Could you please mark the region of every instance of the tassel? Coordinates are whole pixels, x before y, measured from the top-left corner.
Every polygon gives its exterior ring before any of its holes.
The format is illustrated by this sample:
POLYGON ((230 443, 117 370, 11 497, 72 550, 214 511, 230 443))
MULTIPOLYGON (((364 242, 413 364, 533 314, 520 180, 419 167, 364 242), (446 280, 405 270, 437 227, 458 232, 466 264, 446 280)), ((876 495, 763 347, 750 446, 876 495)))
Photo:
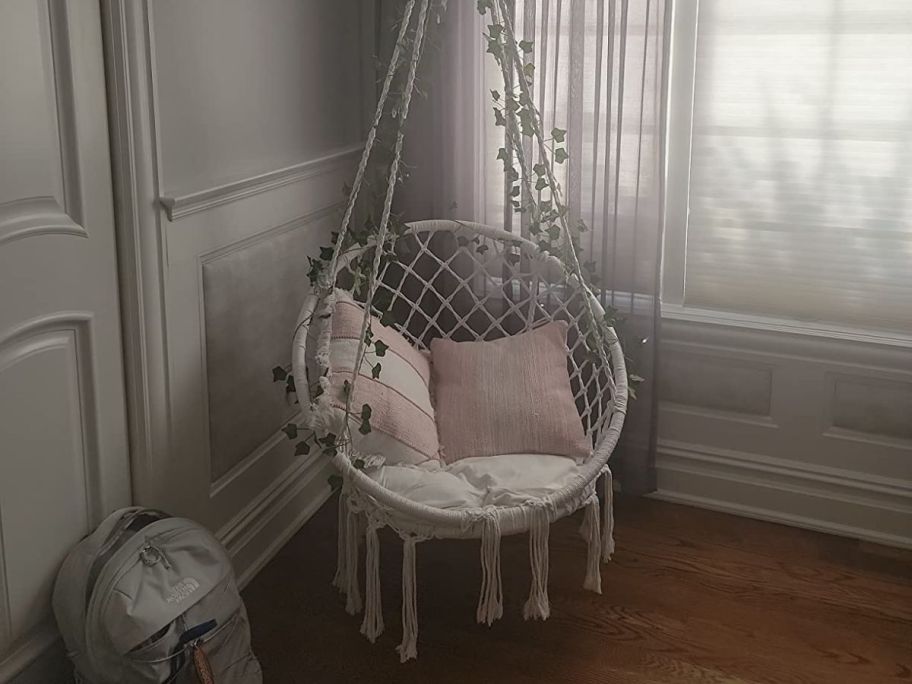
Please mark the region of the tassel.
POLYGON ((602 561, 606 562, 610 561, 615 549, 614 535, 613 496, 613 477, 610 469, 606 466, 604 470, 604 500, 601 547, 602 561))
POLYGON ((593 495, 586 506, 583 523, 583 531, 587 541, 587 567, 586 576, 583 584, 583 588, 598 594, 602 594, 601 585, 600 567, 601 543, 599 525, 600 509, 598 497, 593 495))
POLYGON ((337 552, 337 560, 336 571, 331 584, 342 593, 346 593, 347 569, 347 497, 344 493, 340 492, 338 500, 338 512, 337 525, 338 529, 337 552))
POLYGON ((543 505, 531 509, 530 529, 529 533, 532 580, 529 598, 524 606, 523 613, 524 619, 547 619, 550 614, 550 608, 547 589, 549 568, 549 539, 550 523, 547 509, 543 505))
POLYGON ((477 622, 489 625, 495 620, 501 618, 503 614, 503 602, 501 578, 500 553, 501 531, 498 519, 494 513, 488 513, 484 519, 481 542, 481 555, 482 583, 476 615, 477 622))
POLYGON ((353 509, 350 499, 347 506, 346 525, 346 592, 347 596, 346 605, 346 611, 352 615, 357 614, 362 608, 358 575, 359 559, 359 525, 358 512, 353 509))
POLYGON ((416 576, 415 565, 417 540, 413 537, 407 537, 403 543, 402 598, 402 612, 403 634, 402 643, 396 648, 400 655, 400 662, 404 663, 410 659, 417 658, 417 640, 418 632, 417 615, 416 576))
POLYGON ((361 628, 361 632, 372 644, 377 638, 384 630, 381 595, 379 561, 380 551, 377 525, 369 523, 366 533, 365 563, 366 567, 365 600, 365 613, 361 628))

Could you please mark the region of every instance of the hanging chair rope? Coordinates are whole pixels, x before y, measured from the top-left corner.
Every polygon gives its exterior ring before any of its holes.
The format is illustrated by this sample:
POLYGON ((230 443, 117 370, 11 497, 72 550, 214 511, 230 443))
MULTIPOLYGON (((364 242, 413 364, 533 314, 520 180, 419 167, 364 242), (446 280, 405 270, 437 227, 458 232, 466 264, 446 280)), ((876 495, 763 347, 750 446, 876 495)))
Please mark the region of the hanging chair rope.
MULTIPOLYGON (((402 102, 401 109, 398 113, 399 124, 391 163, 387 180, 386 194, 376 239, 371 271, 369 276, 365 310, 359 337, 359 342, 351 375, 350 386, 346 399, 345 415, 350 417, 355 385, 360 372, 367 346, 366 336, 371 317, 370 306, 376 291, 384 247, 389 230, 389 222, 402 153, 405 127, 414 90, 418 64, 419 64, 429 17, 428 8, 430 0, 422 0, 416 27, 413 47, 402 102)), ((347 419, 342 428, 350 435, 351 425, 347 419)), ((339 240, 341 245, 341 234, 339 240)))
POLYGON ((416 0, 408 0, 404 9, 397 38, 386 74, 373 119, 351 189, 330 264, 323 275, 329 278, 322 283, 323 295, 327 294, 332 289, 340 253, 347 235, 352 214, 362 186, 364 176, 369 162, 392 82, 399 67, 402 50, 416 0))

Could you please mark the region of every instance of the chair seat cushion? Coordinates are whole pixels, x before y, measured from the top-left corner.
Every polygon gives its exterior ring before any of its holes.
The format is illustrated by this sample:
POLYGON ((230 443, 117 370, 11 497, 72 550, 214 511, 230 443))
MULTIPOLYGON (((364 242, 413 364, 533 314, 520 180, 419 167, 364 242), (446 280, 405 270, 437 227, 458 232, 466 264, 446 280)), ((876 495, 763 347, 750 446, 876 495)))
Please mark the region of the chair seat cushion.
POLYGON ((506 454, 486 457, 469 457, 445 466, 432 465, 415 467, 387 465, 367 471, 368 475, 385 488, 414 502, 442 509, 472 508, 491 505, 507 506, 525 503, 545 497, 569 485, 580 474, 581 465, 567 457, 544 454, 506 454))

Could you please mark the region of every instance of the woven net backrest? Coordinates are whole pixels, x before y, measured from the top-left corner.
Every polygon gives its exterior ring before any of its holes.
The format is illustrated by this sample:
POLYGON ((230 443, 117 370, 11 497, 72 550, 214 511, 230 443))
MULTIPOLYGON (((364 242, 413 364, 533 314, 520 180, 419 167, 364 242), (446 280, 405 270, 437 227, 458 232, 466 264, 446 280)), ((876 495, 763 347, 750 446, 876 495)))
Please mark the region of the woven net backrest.
MULTIPOLYGON (((555 257, 544 254, 533 244, 505 232, 474 224, 451 221, 426 221, 414 223, 396 242, 396 258, 382 266, 371 313, 379 314, 376 303, 383 301, 392 325, 420 349, 427 350, 435 337, 460 341, 492 340, 522 333, 551 320, 562 320, 568 323, 568 372, 575 401, 586 433, 597 444, 600 432, 611 413, 614 400, 612 368, 606 367, 602 359, 611 357, 588 348, 585 338, 586 297, 598 309, 589 292, 555 257)), ((368 247, 340 259, 336 282, 339 287, 352 290, 357 300, 366 301, 366 288, 356 283, 361 259, 373 260, 374 248, 368 247)))

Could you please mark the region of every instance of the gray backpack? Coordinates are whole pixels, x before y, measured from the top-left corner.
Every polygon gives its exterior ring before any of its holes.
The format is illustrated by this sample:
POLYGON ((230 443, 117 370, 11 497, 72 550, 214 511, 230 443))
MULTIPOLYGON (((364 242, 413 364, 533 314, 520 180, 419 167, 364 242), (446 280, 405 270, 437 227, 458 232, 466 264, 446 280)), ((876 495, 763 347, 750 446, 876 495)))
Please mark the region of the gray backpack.
POLYGON ((261 669, 250 648, 250 635, 246 612, 238 592, 229 558, 221 545, 207 530, 190 520, 169 516, 159 511, 137 507, 118 510, 72 550, 63 563, 54 587, 53 609, 69 655, 75 666, 77 681, 93 684, 154 684, 170 683, 261 684, 261 669))

